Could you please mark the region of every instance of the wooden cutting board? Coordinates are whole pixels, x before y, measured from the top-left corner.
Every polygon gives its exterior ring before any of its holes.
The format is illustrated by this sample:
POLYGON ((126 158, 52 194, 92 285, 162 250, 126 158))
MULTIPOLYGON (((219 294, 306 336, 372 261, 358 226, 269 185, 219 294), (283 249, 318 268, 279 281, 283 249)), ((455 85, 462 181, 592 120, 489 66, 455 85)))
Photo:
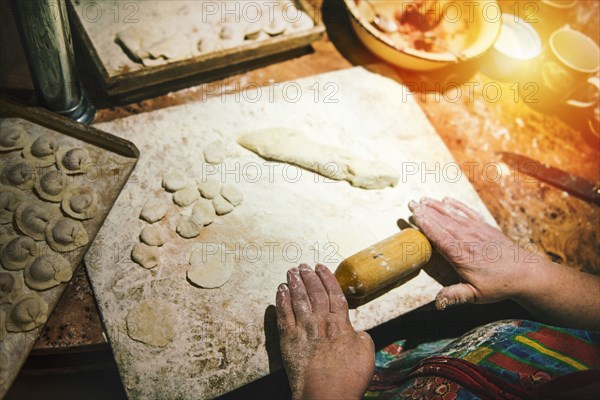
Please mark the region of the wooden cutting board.
MULTIPOLYGON (((424 196, 440 198, 449 194, 469 204, 482 213, 490 223, 494 221, 409 92, 407 87, 358 67, 271 86, 260 91, 228 95, 203 102, 187 104, 100 124, 101 128, 136 142, 141 152, 135 182, 127 183, 85 260, 125 388, 131 398, 213 398, 281 368, 277 361, 278 343, 272 339, 275 327, 272 312, 277 285, 285 280, 285 271, 300 262, 323 263, 334 270, 342 258, 398 231, 397 219, 410 217, 407 201, 424 196), (170 199, 161 186, 162 175, 175 168, 196 179, 209 171, 244 191, 244 203, 209 226, 194 240, 173 237, 162 249, 162 263, 154 270, 145 270, 130 260, 130 252, 144 224, 138 217, 145 200, 153 196, 170 199), (315 141, 341 147, 367 159, 379 159, 396 168, 401 175, 398 187, 371 191, 351 187, 347 182, 332 182, 310 172, 285 164, 268 162, 235 144, 235 138, 246 131, 281 126, 299 129, 315 141), (147 299, 161 299, 175 309, 174 340, 164 348, 150 347, 128 337, 125 318, 133 307, 147 299), (219 289, 208 290, 190 286, 185 276, 191 248, 197 245, 218 247, 225 262, 233 263, 234 273, 229 282, 219 289), (217 139, 226 142, 231 156, 216 169, 203 163, 202 148, 217 139)), ((368 329, 432 301, 441 285, 424 271, 402 286, 351 311, 351 318, 356 329, 368 329)), ((172 206, 166 224, 173 234, 179 213, 190 213, 172 206)))

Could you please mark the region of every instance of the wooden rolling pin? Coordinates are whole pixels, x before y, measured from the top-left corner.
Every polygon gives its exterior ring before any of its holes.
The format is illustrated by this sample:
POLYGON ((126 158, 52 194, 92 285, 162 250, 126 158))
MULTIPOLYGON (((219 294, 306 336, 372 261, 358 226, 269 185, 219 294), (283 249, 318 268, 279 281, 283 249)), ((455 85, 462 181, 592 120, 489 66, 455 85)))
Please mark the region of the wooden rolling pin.
POLYGON ((407 228, 394 235, 343 260, 336 270, 335 275, 346 297, 351 298, 362 298, 371 294, 416 271, 426 264, 431 257, 432 249, 430 242, 420 231, 412 228, 407 228))

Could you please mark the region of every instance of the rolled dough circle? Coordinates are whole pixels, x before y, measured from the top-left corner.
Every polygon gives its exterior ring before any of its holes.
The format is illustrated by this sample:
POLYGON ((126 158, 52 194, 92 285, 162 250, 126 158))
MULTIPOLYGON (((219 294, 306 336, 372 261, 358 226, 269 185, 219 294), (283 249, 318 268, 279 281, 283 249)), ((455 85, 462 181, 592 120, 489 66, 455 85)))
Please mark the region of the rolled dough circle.
POLYGON ((126 322, 127 332, 130 338, 136 341, 155 347, 165 347, 171 342, 175 335, 174 328, 176 321, 176 315, 172 304, 162 300, 153 299, 140 302, 131 309, 126 317, 126 322))
POLYGON ((187 272, 187 279, 193 284, 202 288, 208 289, 217 288, 222 286, 229 281, 233 272, 233 265, 225 258, 223 261, 220 254, 210 255, 205 255, 200 247, 196 247, 192 252, 190 258, 190 266, 187 272))

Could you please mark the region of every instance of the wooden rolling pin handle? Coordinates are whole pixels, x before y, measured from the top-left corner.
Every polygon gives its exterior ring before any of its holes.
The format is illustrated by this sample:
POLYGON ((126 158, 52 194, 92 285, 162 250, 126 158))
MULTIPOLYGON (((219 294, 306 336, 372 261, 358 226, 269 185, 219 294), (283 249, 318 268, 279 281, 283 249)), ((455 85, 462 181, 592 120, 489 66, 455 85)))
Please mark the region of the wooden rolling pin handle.
POLYGON ((344 260, 335 271, 335 275, 346 297, 351 298, 361 298, 367 296, 384 287, 416 271, 430 260, 433 248, 427 238, 419 230, 408 228, 366 249, 359 252, 344 260))

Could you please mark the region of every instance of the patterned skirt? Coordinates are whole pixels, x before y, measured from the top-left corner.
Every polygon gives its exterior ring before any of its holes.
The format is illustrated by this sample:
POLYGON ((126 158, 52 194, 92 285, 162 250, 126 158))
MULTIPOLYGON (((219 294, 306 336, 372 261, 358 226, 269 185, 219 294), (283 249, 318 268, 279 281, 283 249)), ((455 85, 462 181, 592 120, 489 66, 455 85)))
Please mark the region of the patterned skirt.
POLYGON ((404 341, 399 341, 376 352, 376 370, 371 386, 363 398, 368 399, 438 399, 442 400, 483 399, 579 398, 588 391, 597 390, 600 379, 600 335, 596 332, 559 328, 524 320, 507 320, 492 323, 476 329, 458 338, 423 344, 411 350, 403 351, 404 341))

